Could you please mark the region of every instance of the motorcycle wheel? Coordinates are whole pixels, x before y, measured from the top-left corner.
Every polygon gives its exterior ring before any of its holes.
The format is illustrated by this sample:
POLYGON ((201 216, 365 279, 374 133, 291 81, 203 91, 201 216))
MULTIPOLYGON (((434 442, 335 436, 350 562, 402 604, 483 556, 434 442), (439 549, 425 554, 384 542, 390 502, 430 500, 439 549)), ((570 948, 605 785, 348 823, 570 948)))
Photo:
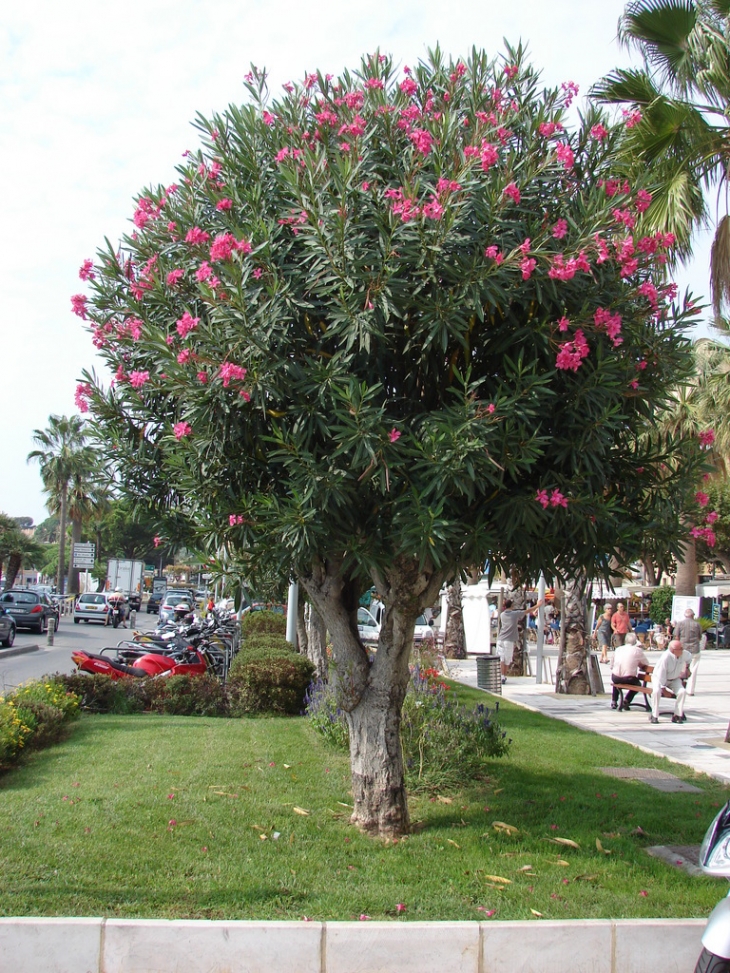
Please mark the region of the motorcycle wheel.
POLYGON ((730 973, 730 959, 718 956, 703 948, 696 965, 695 969, 695 973, 730 973))

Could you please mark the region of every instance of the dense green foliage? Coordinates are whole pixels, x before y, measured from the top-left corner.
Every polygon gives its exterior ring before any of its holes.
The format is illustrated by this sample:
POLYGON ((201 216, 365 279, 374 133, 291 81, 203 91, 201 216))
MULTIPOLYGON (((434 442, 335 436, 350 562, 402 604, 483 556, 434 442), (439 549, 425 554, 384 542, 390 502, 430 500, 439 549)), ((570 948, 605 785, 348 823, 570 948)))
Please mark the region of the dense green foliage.
POLYGON ((256 647, 251 637, 232 663, 226 686, 232 715, 238 716, 257 713, 269 713, 298 715, 303 711, 305 695, 315 671, 314 665, 305 657, 296 653, 286 640, 263 637, 261 648, 256 647))
POLYGON ((66 725, 78 716, 80 698, 53 678, 24 684, 0 699, 0 771, 9 768, 22 756, 32 750, 45 747, 59 740, 63 733, 66 725))
POLYGON ((652 592, 649 615, 653 623, 663 625, 666 619, 671 616, 672 601, 676 590, 672 587, 667 585, 658 588, 652 592))
POLYGON ((477 50, 465 61, 446 63, 439 52, 400 79, 390 58, 374 56, 338 80, 314 74, 270 101, 264 74, 254 70, 248 80, 249 103, 197 121, 203 145, 182 164, 177 186, 151 188, 138 197, 134 233, 99 253, 88 275, 93 296, 73 298, 117 380, 105 391, 92 375, 79 389, 79 402, 91 405, 99 435, 111 445, 130 496, 194 516, 202 546, 241 560, 249 577, 260 560, 287 576, 293 566, 302 577, 321 557, 340 557, 351 582, 362 591, 398 557, 414 557, 449 572, 456 562, 518 565, 528 574, 583 569, 605 574, 611 555, 628 562, 640 552, 645 534, 659 550, 676 549, 685 486, 696 465, 696 442, 684 444, 680 463, 671 438, 644 434, 661 414, 671 387, 688 368, 687 345, 680 333, 696 311, 664 286, 663 266, 672 238, 633 236, 632 227, 649 202, 639 183, 612 179, 619 132, 592 110, 573 133, 565 125, 571 90, 545 91, 518 49, 492 62, 477 50))
POLYGON ((266 611, 249 611, 241 617, 241 633, 244 640, 250 635, 268 633, 284 637, 286 632, 286 617, 282 614, 266 611))

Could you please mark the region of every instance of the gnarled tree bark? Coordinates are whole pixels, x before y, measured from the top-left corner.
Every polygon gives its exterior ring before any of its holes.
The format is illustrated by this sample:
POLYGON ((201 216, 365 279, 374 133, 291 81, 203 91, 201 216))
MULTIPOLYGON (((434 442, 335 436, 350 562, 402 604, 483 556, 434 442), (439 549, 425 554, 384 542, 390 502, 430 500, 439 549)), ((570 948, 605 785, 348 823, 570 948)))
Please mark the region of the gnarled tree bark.
POLYGON ((301 581, 313 604, 324 620, 333 642, 333 663, 330 672, 349 726, 351 771, 354 809, 350 820, 365 832, 387 838, 405 834, 410 826, 400 737, 401 711, 409 679, 409 661, 416 617, 436 598, 444 576, 429 565, 423 569, 414 558, 396 557, 384 576, 376 578, 385 606, 377 650, 371 660, 357 633, 358 584, 347 573, 342 555, 311 565, 310 571, 300 573, 301 581))
POLYGON ((586 578, 581 574, 565 586, 562 592, 561 627, 560 646, 556 678, 556 692, 580 695, 591 695, 591 690, 587 668, 589 663, 586 633, 586 578))

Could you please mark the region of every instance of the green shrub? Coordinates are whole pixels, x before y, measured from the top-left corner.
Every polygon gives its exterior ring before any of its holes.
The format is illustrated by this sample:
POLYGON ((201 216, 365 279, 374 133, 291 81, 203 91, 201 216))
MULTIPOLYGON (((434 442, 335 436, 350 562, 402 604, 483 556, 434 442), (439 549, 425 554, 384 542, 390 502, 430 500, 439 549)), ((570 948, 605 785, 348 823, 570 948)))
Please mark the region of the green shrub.
POLYGON ((257 611, 255 612, 249 612, 242 617, 241 622, 241 633, 244 640, 254 633, 267 633, 284 636, 286 633, 286 616, 282 614, 269 611, 257 611))
POLYGON ((217 678, 206 674, 194 675, 196 676, 176 675, 156 682, 162 690, 153 705, 160 712, 172 715, 221 717, 228 714, 228 698, 226 689, 217 678))
MULTIPOLYGON (((437 671, 414 669, 402 709, 401 736, 407 788, 412 792, 454 789, 484 777, 488 771, 488 760, 506 754, 510 742, 496 719, 498 704, 492 712, 481 704, 469 712, 449 696, 451 689, 439 679, 437 671)), ((335 691, 328 683, 319 682, 312 685, 307 695, 306 712, 313 726, 332 744, 345 751, 349 746, 349 735, 345 715, 339 708, 335 691)))
POLYGON ((107 675, 75 673, 53 677, 78 697, 82 709, 97 713, 107 713, 119 715, 142 712, 150 707, 150 700, 152 689, 148 684, 155 681, 138 679, 122 679, 116 680, 107 675))
POLYGON ((269 657, 282 655, 289 656, 296 653, 296 649, 284 636, 268 633, 255 633, 246 639, 233 662, 233 666, 238 659, 250 659, 265 656, 269 657))
POLYGON ((10 696, 18 707, 30 702, 47 705, 56 709, 61 713, 63 721, 69 721, 78 717, 80 706, 80 698, 76 693, 68 689, 62 682, 55 678, 48 678, 41 680, 35 680, 18 687, 10 696))
POLYGON ((303 711, 306 691, 315 670, 313 664, 305 657, 294 652, 263 654, 258 657, 237 657, 231 667, 227 684, 231 715, 237 716, 259 713, 298 714, 303 711))
POLYGON ((52 705, 29 697, 16 707, 21 721, 30 728, 31 732, 25 747, 26 751, 33 749, 40 749, 49 746, 62 738, 66 723, 63 711, 52 705))
POLYGON ((11 700, 5 700, 0 697, 0 768, 7 769, 15 762, 22 753, 31 737, 34 727, 24 721, 23 716, 11 700))
POLYGON ((676 590, 672 586, 664 585, 657 588, 652 592, 649 613, 651 620, 656 624, 663 624, 666 618, 671 616, 672 601, 676 590))

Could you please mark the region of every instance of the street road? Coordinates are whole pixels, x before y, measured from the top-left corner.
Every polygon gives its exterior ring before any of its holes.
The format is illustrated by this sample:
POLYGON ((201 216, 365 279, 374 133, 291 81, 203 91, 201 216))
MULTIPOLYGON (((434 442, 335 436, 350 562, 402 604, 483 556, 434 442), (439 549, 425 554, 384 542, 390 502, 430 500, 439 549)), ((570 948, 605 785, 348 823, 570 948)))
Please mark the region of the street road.
MULTIPOLYGON (((99 652, 103 647, 116 645, 118 641, 131 634, 129 629, 116 629, 93 623, 74 625, 72 615, 61 616, 60 629, 55 633, 53 646, 48 646, 46 636, 18 629, 13 649, 38 645, 38 650, 5 658, 7 650, 0 649, 0 694, 26 681, 57 672, 70 673, 75 667, 71 659, 71 652, 75 647, 91 652, 99 652)), ((137 612, 137 629, 141 631, 151 631, 157 623, 157 615, 137 612)))

